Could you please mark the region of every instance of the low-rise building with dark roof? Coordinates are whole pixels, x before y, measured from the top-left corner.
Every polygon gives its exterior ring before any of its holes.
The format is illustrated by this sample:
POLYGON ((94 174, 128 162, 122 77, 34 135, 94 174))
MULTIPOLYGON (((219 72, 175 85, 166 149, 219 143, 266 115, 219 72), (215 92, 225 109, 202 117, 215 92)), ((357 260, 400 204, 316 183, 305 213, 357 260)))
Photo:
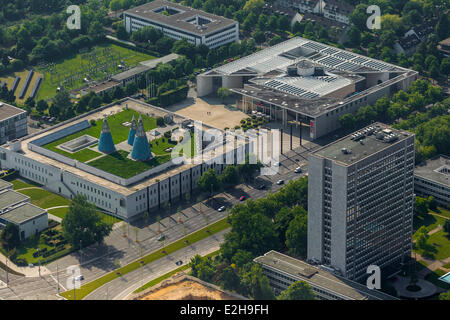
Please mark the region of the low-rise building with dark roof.
POLYGON ((443 40, 439 42, 437 48, 442 54, 446 56, 450 56, 450 37, 448 38, 443 40))
POLYGON ((0 193, 0 214, 9 210, 9 209, 22 203, 30 202, 30 197, 26 196, 21 193, 11 190, 6 190, 0 193))
POLYGON ((20 239, 23 240, 48 228, 48 215, 47 211, 29 203, 25 203, 8 210, 7 212, 0 215, 0 224, 5 225, 10 223, 14 224, 18 226, 19 230, 20 239))
POLYGON ((228 43, 237 42, 239 39, 239 25, 236 21, 181 5, 176 3, 160 0, 156 0, 128 10, 123 13, 125 25, 127 32, 133 32, 147 26, 160 30, 166 35, 177 40, 185 39, 189 42, 195 45, 204 44, 210 48, 214 48, 228 43))
POLYGON ((321 300, 397 300, 399 299, 377 290, 372 290, 361 284, 347 279, 326 270, 316 265, 312 265, 306 262, 283 254, 272 250, 261 256, 254 259, 254 262, 260 264, 265 275, 269 278, 270 284, 277 295, 282 291, 287 289, 293 283, 299 281, 303 281, 309 284, 312 288, 317 298, 321 300))
POLYGON ((433 196, 437 203, 441 205, 450 205, 450 158, 444 155, 441 155, 428 160, 424 164, 416 166, 414 170, 414 188, 416 195, 423 197, 433 196))

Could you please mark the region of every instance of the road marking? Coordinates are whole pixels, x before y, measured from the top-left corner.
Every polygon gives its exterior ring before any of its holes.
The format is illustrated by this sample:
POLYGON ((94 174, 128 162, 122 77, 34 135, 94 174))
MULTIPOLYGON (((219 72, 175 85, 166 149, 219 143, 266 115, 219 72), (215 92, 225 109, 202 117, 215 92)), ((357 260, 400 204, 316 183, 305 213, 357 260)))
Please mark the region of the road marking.
MULTIPOLYGON (((50 276, 57 284, 58 286, 58 281, 56 280, 52 274, 50 274, 50 276)), ((60 283, 59 286, 64 290, 62 291, 67 291, 65 287, 60 283)))

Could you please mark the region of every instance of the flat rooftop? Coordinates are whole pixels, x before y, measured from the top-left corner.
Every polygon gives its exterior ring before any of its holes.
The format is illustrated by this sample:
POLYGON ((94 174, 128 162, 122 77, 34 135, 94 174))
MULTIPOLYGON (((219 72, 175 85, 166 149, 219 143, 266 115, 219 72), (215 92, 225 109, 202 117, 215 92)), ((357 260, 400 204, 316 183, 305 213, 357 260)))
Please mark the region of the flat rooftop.
MULTIPOLYGON (((90 173, 33 151, 28 148, 28 143, 78 123, 86 121, 102 119, 105 115, 109 116, 121 112, 125 106, 141 113, 154 117, 162 117, 169 114, 173 115, 173 122, 179 123, 181 128, 181 121, 190 120, 180 115, 153 106, 131 98, 122 101, 122 102, 101 110, 85 115, 74 120, 70 120, 64 123, 43 130, 33 135, 29 135, 21 139, 22 143, 22 154, 32 159, 40 162, 44 164, 53 166, 81 177, 86 180, 98 185, 122 194, 126 196, 154 184, 158 180, 162 181, 168 178, 197 165, 195 161, 179 165, 160 172, 150 177, 146 178, 128 186, 125 186, 115 183, 104 178, 90 173)), ((207 161, 211 155, 205 154, 203 156, 203 162, 207 161)), ((214 128, 203 123, 203 130, 214 128)), ((193 159, 198 160, 202 155, 196 155, 193 159)))
POLYGON ((430 159, 426 161, 425 165, 417 165, 414 170, 414 175, 421 177, 425 179, 430 180, 449 187, 450 185, 450 158, 441 154, 440 156, 430 159))
POLYGON ((7 208, 16 204, 22 202, 29 200, 29 197, 17 192, 11 190, 7 190, 0 193, 0 210, 7 208))
POLYGON ((360 284, 330 273, 315 266, 309 264, 301 260, 297 259, 291 257, 272 250, 268 252, 263 256, 258 257, 253 260, 256 262, 268 266, 286 273, 299 280, 307 281, 317 286, 325 288, 341 296, 346 299, 357 300, 398 300, 396 298, 375 290, 371 290, 360 284))
POLYGON ((26 112, 25 110, 12 106, 3 102, 0 102, 0 121, 2 121, 12 117, 26 112))
POLYGON ((350 71, 354 73, 363 72, 405 72, 409 70, 398 66, 364 56, 318 42, 299 37, 295 37, 278 44, 256 52, 250 55, 218 67, 202 74, 207 75, 211 73, 215 73, 225 75, 232 75, 246 72, 261 76, 276 69, 284 71, 287 67, 301 60, 307 59, 314 63, 330 69, 334 69, 344 71, 350 71))
POLYGON ((328 159, 335 162, 338 162, 347 166, 351 165, 380 151, 393 145, 397 144, 414 135, 414 134, 406 131, 393 129, 391 127, 381 123, 375 123, 336 141, 321 148, 312 153, 313 155, 328 159))
POLYGON ((233 20, 181 5, 176 3, 161 0, 157 0, 125 11, 125 14, 139 17, 146 20, 150 20, 170 27, 202 36, 235 24, 238 23, 233 20), (163 11, 168 12, 168 15, 161 14, 163 11), (201 18, 198 24, 197 22, 197 18, 201 18))
POLYGON ((12 184, 11 183, 4 180, 0 179, 0 191, 6 189, 11 188, 12 186, 12 184))
POLYGON ((0 216, 2 219, 7 220, 13 223, 17 224, 21 224, 29 220, 40 216, 47 213, 47 211, 36 206, 28 203, 26 203, 11 210, 4 214, 0 216))

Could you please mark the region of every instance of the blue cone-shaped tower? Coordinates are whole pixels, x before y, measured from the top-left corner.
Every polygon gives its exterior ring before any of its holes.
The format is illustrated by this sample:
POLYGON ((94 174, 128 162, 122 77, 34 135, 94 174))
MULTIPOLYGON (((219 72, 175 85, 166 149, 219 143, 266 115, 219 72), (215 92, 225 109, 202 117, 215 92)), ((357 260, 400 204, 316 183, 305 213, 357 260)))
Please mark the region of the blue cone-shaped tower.
POLYGON ((136 123, 134 115, 133 115, 130 129, 128 139, 128 144, 132 146, 133 146, 134 140, 136 133, 136 123))
POLYGON ((98 150, 105 153, 111 153, 115 151, 116 150, 113 141, 112 137, 107 120, 105 115, 103 122, 103 126, 102 129, 98 146, 98 150))
POLYGON ((142 119, 140 115, 138 122, 136 133, 134 140, 133 147, 131 155, 131 158, 138 161, 144 161, 148 160, 152 157, 150 148, 145 131, 142 120, 142 119))

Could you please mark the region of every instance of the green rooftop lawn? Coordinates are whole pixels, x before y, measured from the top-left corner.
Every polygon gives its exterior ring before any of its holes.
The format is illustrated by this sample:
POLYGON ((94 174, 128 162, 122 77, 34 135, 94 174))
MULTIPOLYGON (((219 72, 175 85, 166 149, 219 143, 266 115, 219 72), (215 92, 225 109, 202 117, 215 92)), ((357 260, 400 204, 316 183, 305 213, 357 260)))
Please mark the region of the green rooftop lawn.
MULTIPOLYGON (((95 125, 83 130, 57 140, 43 146, 43 147, 68 157, 74 159, 84 162, 102 155, 101 153, 88 149, 84 149, 74 153, 66 152, 56 147, 61 144, 87 134, 99 140, 103 122, 103 119, 98 119, 95 125)), ((129 129, 121 124, 125 122, 131 122, 133 115, 138 119, 140 114, 136 111, 131 109, 124 110, 114 115, 107 117, 108 123, 115 145, 128 139, 129 129)), ((157 127, 156 123, 156 119, 143 114, 141 114, 145 130, 148 131, 157 127)))
POLYGON ((145 162, 137 161, 132 160, 127 158, 129 152, 120 150, 109 155, 106 155, 100 158, 89 163, 89 165, 118 176, 124 178, 130 178, 140 173, 150 169, 166 162, 170 160, 171 157, 170 154, 160 156, 156 156, 150 160, 145 162))
POLYGON ((42 189, 29 189, 20 191, 19 192, 30 197, 31 199, 31 203, 37 206, 45 209, 58 206, 65 206, 70 204, 70 200, 46 190, 42 189))

